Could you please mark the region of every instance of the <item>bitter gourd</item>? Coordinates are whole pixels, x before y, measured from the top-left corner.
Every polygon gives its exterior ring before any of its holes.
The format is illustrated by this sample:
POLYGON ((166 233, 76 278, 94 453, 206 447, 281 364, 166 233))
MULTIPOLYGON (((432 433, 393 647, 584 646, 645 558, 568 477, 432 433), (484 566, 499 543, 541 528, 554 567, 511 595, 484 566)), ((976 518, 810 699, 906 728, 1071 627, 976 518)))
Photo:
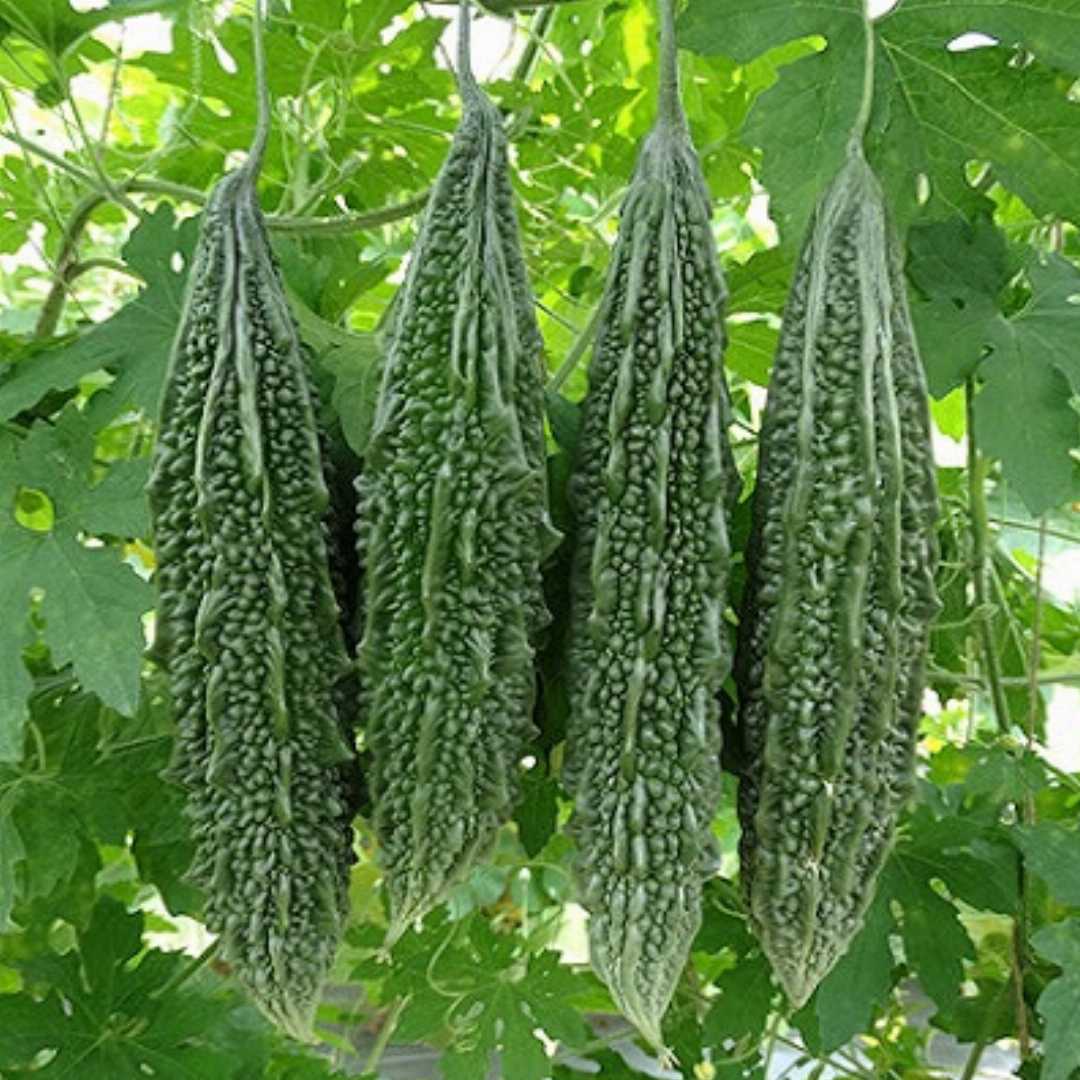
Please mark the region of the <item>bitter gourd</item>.
POLYGON ((220 180, 209 198, 190 275, 190 285, 167 373, 149 492, 157 560, 157 651, 169 668, 178 733, 172 774, 186 786, 196 855, 189 875, 206 890, 206 925, 222 936, 223 956, 266 1014, 297 1038, 310 1038, 313 1013, 344 924, 351 848, 352 752, 338 686, 350 669, 328 570, 326 528, 321 517, 328 505, 308 375, 264 227, 255 187, 261 150, 253 150, 246 166, 220 180))
POLYGON ((928 630, 938 606, 934 587, 936 498, 925 385, 905 296, 898 242, 887 220, 882 189, 856 146, 819 203, 802 250, 787 305, 763 421, 748 568, 735 668, 745 763, 739 794, 742 872, 752 921, 791 1002, 800 1006, 843 953, 861 923, 911 784, 928 630))
POLYGON ((583 425, 570 493, 578 531, 572 586, 570 701, 564 781, 575 799, 572 826, 578 846, 578 877, 588 911, 591 960, 622 1011, 654 1046, 662 1046, 660 1024, 699 927, 702 883, 716 862, 710 827, 720 799, 718 690, 731 662, 724 617, 729 555, 727 505, 741 486, 727 440, 728 400, 722 365, 725 287, 715 252, 709 197, 678 97, 672 11, 662 5, 665 58, 658 119, 642 147, 621 211, 620 227, 603 295, 584 403, 583 425))
POLYGON ((468 66, 468 10, 462 5, 458 80, 463 112, 447 158, 433 187, 410 263, 390 342, 361 482, 360 545, 367 576, 366 623, 360 653, 365 683, 375 825, 391 908, 389 943, 432 908, 485 850, 511 812, 530 727, 535 688, 533 661, 536 638, 546 621, 540 563, 556 537, 547 515, 541 344, 521 250, 500 113, 474 82, 468 66))

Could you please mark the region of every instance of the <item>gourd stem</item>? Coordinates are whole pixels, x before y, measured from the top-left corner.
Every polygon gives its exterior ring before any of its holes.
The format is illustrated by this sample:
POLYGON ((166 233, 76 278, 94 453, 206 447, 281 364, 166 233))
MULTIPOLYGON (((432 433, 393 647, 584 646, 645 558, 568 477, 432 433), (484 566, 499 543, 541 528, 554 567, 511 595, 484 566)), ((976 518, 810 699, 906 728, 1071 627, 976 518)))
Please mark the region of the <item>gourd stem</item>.
POLYGON ((479 88, 472 69, 471 56, 471 0, 462 0, 459 10, 457 60, 457 81, 464 105, 466 99, 479 94, 479 88))
POLYGON ((852 156, 861 156, 863 141, 867 131, 872 110, 874 91, 874 70, 876 54, 874 23, 869 13, 869 0, 864 0, 863 17, 865 40, 863 91, 859 110, 852 131, 847 153, 852 156))
POLYGON ((671 126, 684 126, 685 120, 679 95, 678 49, 675 25, 675 0, 658 0, 660 23, 660 68, 658 98, 658 120, 671 126))
POLYGON ((258 174, 261 169, 270 133, 272 106, 268 81, 267 62, 264 35, 264 0, 254 0, 253 27, 254 51, 258 105, 258 112, 255 133, 247 162, 245 166, 250 173, 258 174))

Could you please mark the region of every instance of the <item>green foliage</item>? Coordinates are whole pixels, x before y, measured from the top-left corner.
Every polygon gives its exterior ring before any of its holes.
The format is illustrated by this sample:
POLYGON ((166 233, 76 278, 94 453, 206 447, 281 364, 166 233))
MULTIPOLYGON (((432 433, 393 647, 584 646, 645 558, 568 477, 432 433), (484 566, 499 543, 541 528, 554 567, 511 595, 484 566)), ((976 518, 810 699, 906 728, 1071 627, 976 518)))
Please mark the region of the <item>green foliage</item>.
MULTIPOLYGON (((525 938, 493 927, 483 915, 475 915, 455 925, 435 916, 426 921, 422 932, 401 938, 387 959, 371 948, 363 949, 367 956, 354 971, 354 977, 378 979, 380 1000, 405 1002, 394 1029, 401 1042, 433 1041, 444 1048, 439 1063, 444 1076, 467 1080, 486 1075, 491 1055, 498 1052, 505 1074, 532 1080, 543 1080, 550 1075, 551 1064, 542 1041, 534 1035, 538 1028, 566 1048, 582 1048, 590 1037, 579 1007, 592 996, 592 981, 560 964, 555 953, 529 944, 525 938)), ((362 945, 359 934, 353 940, 362 945)))
MULTIPOLYGON (((483 73, 511 145, 509 173, 548 366, 564 370, 547 394, 549 509, 567 539, 544 571, 548 626, 519 804, 489 856, 449 892, 447 905, 381 957, 386 915, 378 846, 363 809, 350 881, 351 930, 315 1020, 323 1053, 287 1040, 229 990, 223 961, 161 950, 191 943, 204 895, 185 879, 194 849, 183 791, 158 776, 175 748, 174 708, 162 670, 142 657, 152 555, 140 487, 207 190, 249 145, 255 120, 249 3, 72 2, 0 0, 0 553, 0 594, 8 601, 0 637, 0 1073, 108 1077, 147 1075, 287 1079, 395 1076, 397 1047, 422 1041, 458 1076, 642 1076, 604 987, 588 974, 561 775, 571 682, 564 662, 574 530, 565 488, 580 434, 588 344, 637 147, 653 122, 657 26, 652 0, 512 7, 475 24, 491 66, 483 73), (159 21, 115 18, 154 10, 159 21)), ((909 290, 940 437, 942 611, 931 634, 928 706, 918 733, 918 784, 860 932, 802 1010, 789 1012, 738 896, 734 780, 726 777, 713 824, 720 869, 705 883, 702 922, 665 1019, 664 1034, 688 1080, 752 1080, 799 1061, 806 1075, 939 1077, 943 1052, 977 1057, 998 1038, 1023 1078, 1065 1078, 1077 1068, 1077 766, 1066 737, 1080 662, 1080 614, 1075 595, 1078 326, 1076 0, 904 0, 876 24, 876 95, 867 150, 906 235, 909 290), (952 440, 971 441, 990 520, 973 517, 971 476, 952 440), (972 596, 980 545, 985 555, 985 600, 972 596), (994 37, 978 49, 951 41, 971 30, 994 37), (966 430, 969 377, 976 430, 966 430)), ((368 443, 403 261, 416 235, 415 209, 444 164, 461 108, 439 48, 452 9, 401 0, 272 0, 267 34, 276 126, 260 184, 292 311, 311 350, 337 495, 368 443)), ((730 287, 725 364, 732 387, 734 454, 749 491, 758 468, 758 421, 805 221, 841 159, 862 86, 864 46, 858 2, 690 2, 681 27, 683 103, 713 201, 712 229, 730 287)), ((749 499, 731 517, 731 601, 743 590, 749 499)))
POLYGON ((106 390, 92 400, 89 416, 98 426, 133 408, 151 411, 157 404, 172 341, 180 315, 186 275, 173 269, 175 256, 187 263, 194 247, 197 222, 189 220, 178 226, 170 207, 161 206, 134 229, 122 250, 125 264, 145 281, 145 288, 115 314, 70 341, 62 340, 56 346, 15 365, 0 384, 0 417, 10 418, 33 408, 50 391, 71 392, 85 377, 104 368, 112 377, 106 390), (141 343, 138 350, 131 349, 134 341, 141 343))
MULTIPOLYGON (((929 184, 929 211, 941 217, 978 206, 979 196, 967 182, 966 167, 972 159, 989 164, 995 176, 1036 212, 1080 219, 1080 151, 1071 135, 1080 107, 1068 91, 1080 68, 1076 11, 1047 0, 1037 4, 1006 3, 990 5, 954 0, 927 10, 924 5, 903 3, 873 24, 877 54, 871 162, 882 175, 896 218, 905 225, 919 210, 919 177, 929 184), (950 50, 949 44, 963 33, 978 31, 1002 43, 967 51, 950 50), (1017 63, 1017 47, 1026 51, 1017 63)), ((773 195, 777 219, 788 244, 798 243, 820 192, 842 164, 845 140, 859 112, 865 64, 863 3, 850 0, 824 7, 809 0, 784 5, 735 0, 717 20, 710 0, 692 0, 679 27, 684 45, 705 54, 721 52, 743 63, 797 36, 821 35, 827 47, 784 68, 777 84, 759 97, 749 117, 744 135, 765 152, 763 181, 773 195)))
POLYGON ((33 1072, 43 1077, 86 1076, 102 1080, 148 1073, 177 1080, 197 1075, 227 1078, 250 1076, 268 1056, 267 1037, 248 1023, 235 997, 216 980, 204 979, 180 985, 188 959, 183 954, 146 950, 142 944, 143 916, 129 914, 118 901, 105 897, 99 900, 86 927, 76 935, 76 948, 59 954, 50 950, 20 965, 27 990, 0 996, 0 1067, 24 1069, 44 1054, 47 1064, 33 1072))
POLYGON ((1003 236, 987 219, 979 218, 973 228, 957 219, 912 230, 910 276, 926 300, 914 305, 913 313, 927 360, 927 373, 931 391, 940 398, 977 373, 983 385, 975 401, 976 432, 985 451, 1002 460, 1005 479, 1020 492, 1030 512, 1036 516, 1080 494, 1080 477, 1070 451, 1080 442, 1080 419, 1068 399, 1080 391, 1080 363, 1075 344, 1075 297, 1080 294, 1080 271, 1061 255, 1028 253, 1021 267, 1011 267, 1003 236), (1012 310, 1005 290, 1014 286, 1018 270, 1028 296, 1012 310), (1011 421, 1017 410, 1038 413, 1042 418, 1038 431, 1011 421))
POLYGON ((13 607, 0 631, 0 761, 17 761, 21 755, 25 702, 32 683, 22 659, 23 648, 36 638, 30 604, 44 622, 42 637, 57 664, 73 664, 82 683, 106 703, 128 714, 134 711, 138 693, 139 661, 143 640, 140 617, 152 604, 151 592, 130 567, 123 564, 116 544, 86 545, 85 535, 127 538, 145 533, 145 512, 139 496, 146 470, 137 463, 118 463, 105 471, 95 464, 96 444, 85 417, 69 409, 56 425, 40 422, 20 436, 10 429, 0 432, 0 501, 10 510, 0 518, 0 586, 13 607), (20 515, 17 508, 29 492, 39 492, 51 510, 42 524, 20 515))
POLYGON ((1037 1007, 1046 1024, 1045 1042, 1046 1048, 1045 1061, 1041 1075, 1044 1080, 1067 1080, 1080 1065, 1080 1036, 1075 1025, 1075 1018, 1080 1005, 1080 920, 1073 918, 1067 921, 1043 928, 1034 935, 1032 943, 1039 953, 1061 968, 1062 973, 1047 986, 1038 999, 1037 1007))

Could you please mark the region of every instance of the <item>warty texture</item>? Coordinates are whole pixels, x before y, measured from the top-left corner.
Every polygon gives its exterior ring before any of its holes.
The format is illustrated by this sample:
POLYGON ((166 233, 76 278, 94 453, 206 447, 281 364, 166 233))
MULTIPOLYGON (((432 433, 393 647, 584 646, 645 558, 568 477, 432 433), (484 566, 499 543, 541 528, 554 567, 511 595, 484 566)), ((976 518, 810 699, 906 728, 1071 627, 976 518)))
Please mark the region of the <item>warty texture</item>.
POLYGON ((654 1046, 662 1046, 660 1025, 699 926, 702 885, 716 863, 711 828, 720 788, 718 690, 731 665, 724 615, 729 558, 727 507, 740 488, 726 433, 729 407, 722 365, 725 287, 716 257, 709 196, 681 113, 662 117, 644 142, 624 204, 598 325, 571 496, 577 527, 569 656, 571 695, 564 780, 574 798, 573 832, 578 846, 578 876, 587 909, 592 962, 620 1008, 654 1046))
POLYGON ((745 766, 739 793, 742 875, 753 923, 791 1002, 801 1006, 846 949, 861 923, 911 785, 928 631, 938 606, 934 585, 937 504, 924 379, 907 306, 897 242, 889 225, 879 184, 860 154, 854 153, 820 201, 802 251, 785 313, 761 434, 758 479, 735 671, 745 766))
POLYGON ((373 753, 374 824, 391 902, 390 942, 440 902, 488 848, 512 810, 528 740, 535 692, 533 660, 537 637, 548 621, 541 588, 541 563, 557 538, 547 516, 541 346, 519 240, 500 114, 467 76, 461 80, 464 111, 447 159, 436 181, 411 259, 391 339, 361 485, 360 552, 367 576, 366 623, 359 654, 368 691, 368 743, 373 753))
POLYGON ((351 846, 352 739, 348 720, 339 713, 337 687, 350 669, 328 570, 325 489, 308 375, 265 231, 252 175, 243 168, 220 181, 209 200, 191 270, 189 291, 169 366, 149 489, 158 568, 157 647, 168 668, 178 731, 172 773, 186 788, 196 854, 189 876, 206 890, 205 922, 222 939, 222 955, 266 1014, 297 1038, 311 1038, 311 1020, 346 918, 351 846))

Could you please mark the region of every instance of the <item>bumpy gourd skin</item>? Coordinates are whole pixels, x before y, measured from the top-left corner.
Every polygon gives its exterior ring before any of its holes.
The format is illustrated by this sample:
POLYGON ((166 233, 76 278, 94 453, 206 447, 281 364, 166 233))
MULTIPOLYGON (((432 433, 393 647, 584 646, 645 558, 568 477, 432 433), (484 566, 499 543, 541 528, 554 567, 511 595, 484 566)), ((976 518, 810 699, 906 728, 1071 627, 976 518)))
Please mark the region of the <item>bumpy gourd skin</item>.
POLYGON ((740 486, 725 434, 729 410, 722 365, 724 285, 715 255, 709 195, 680 113, 660 120, 644 144, 624 204, 598 326, 571 498, 579 530, 573 580, 570 661, 571 702, 564 781, 576 800, 572 826, 579 850, 578 874, 587 910, 592 961, 620 1008, 654 1046, 662 1046, 660 1025, 699 925, 702 883, 716 862, 711 830, 720 789, 718 691, 731 662, 723 615, 730 552, 725 508, 740 486))
POLYGON ((350 669, 328 571, 324 514, 327 502, 307 372, 269 247, 251 173, 242 169, 220 181, 209 201, 191 274, 190 291, 171 358, 149 490, 158 565, 157 650, 169 668, 178 732, 172 774, 187 787, 196 853, 190 875, 206 892, 206 924, 221 936, 224 957, 267 1015, 297 1038, 310 1038, 312 1017, 345 920, 351 848, 352 749, 345 719, 338 714, 336 688, 350 669))
POLYGON ((368 708, 375 824, 391 907, 390 942, 439 902, 487 848, 510 814, 531 726, 535 687, 533 660, 536 636, 548 620, 541 588, 541 562, 556 538, 546 512, 541 345, 521 252, 500 115, 465 72, 460 77, 464 114, 429 202, 407 276, 389 351, 361 485, 360 553, 367 572, 366 627, 360 650, 368 708))
POLYGON ((861 155, 855 152, 821 200, 803 248, 787 306, 763 423, 746 589, 735 668, 745 767, 739 795, 742 873, 753 923, 790 1000, 800 1006, 837 961, 859 928, 911 785, 928 631, 938 607, 934 585, 937 504, 925 385, 907 307, 897 243, 887 222, 880 187, 861 155))

